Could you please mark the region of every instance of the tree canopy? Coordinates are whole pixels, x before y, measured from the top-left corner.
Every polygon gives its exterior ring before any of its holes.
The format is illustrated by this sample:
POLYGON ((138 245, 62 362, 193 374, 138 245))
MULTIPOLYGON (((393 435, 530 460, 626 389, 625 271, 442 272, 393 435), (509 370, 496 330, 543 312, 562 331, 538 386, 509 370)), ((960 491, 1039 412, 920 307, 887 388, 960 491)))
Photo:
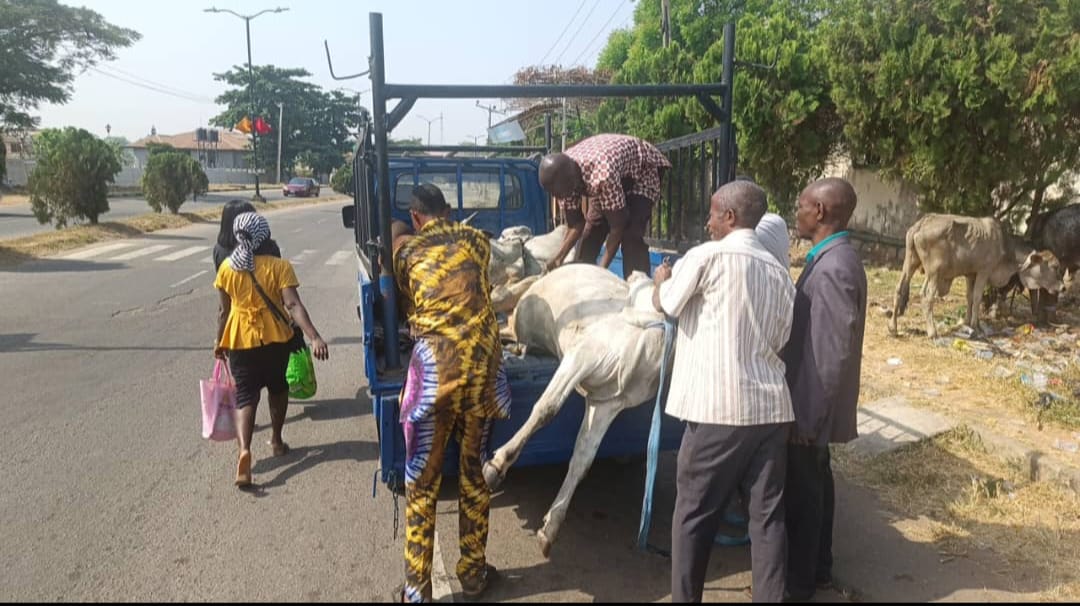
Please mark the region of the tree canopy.
POLYGON ((1047 189, 1077 169, 1080 151, 1080 2, 1053 0, 836 0, 828 29, 826 58, 834 101, 844 125, 844 139, 853 156, 879 168, 887 176, 906 179, 920 188, 923 210, 1019 218, 1038 211, 1047 189))
POLYGON ((129 46, 141 37, 137 32, 110 24, 98 13, 89 9, 65 6, 54 0, 0 0, 0 130, 27 130, 36 127, 37 119, 32 114, 42 102, 62 104, 70 98, 72 82, 78 73, 103 61, 113 60, 117 49, 129 46))
MULTIPOLYGON (((304 81, 312 75, 304 69, 289 69, 272 66, 254 66, 255 118, 260 116, 272 127, 273 133, 259 139, 257 166, 262 169, 276 170, 277 155, 278 103, 285 103, 282 118, 282 168, 287 174, 299 162, 320 174, 328 174, 342 163, 345 153, 351 149, 351 133, 357 129, 359 115, 355 97, 339 91, 324 91, 320 86, 304 81)), ((228 108, 210 121, 214 126, 231 128, 251 113, 250 78, 246 66, 235 66, 231 71, 213 75, 216 79, 232 87, 215 100, 228 108)))

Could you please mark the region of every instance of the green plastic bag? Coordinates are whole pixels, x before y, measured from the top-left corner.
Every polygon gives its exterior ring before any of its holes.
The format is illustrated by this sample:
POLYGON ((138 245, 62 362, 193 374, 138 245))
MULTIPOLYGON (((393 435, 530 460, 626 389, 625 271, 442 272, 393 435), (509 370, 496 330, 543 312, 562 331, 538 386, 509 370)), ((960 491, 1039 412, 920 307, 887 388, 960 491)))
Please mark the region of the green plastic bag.
POLYGON ((317 383, 312 355, 310 349, 306 346, 301 349, 290 354, 286 375, 290 397, 294 399, 304 400, 312 398, 317 392, 317 383))

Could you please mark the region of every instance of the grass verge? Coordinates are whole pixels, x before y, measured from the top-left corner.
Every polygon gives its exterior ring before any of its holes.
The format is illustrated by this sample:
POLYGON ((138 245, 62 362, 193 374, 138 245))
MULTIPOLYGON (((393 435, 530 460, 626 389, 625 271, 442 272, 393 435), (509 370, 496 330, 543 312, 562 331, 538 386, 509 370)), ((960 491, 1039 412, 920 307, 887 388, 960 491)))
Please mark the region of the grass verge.
POLYGON ((984 447, 977 433, 965 425, 935 437, 905 446, 893 452, 874 457, 860 457, 842 448, 835 449, 836 469, 850 480, 873 489, 890 508, 923 522, 909 529, 911 540, 934 544, 944 560, 965 556, 972 550, 990 549, 1008 561, 1008 569, 999 572, 1017 578, 1025 574, 1038 583, 1040 599, 1064 600, 1080 598, 1080 499, 1069 489, 1047 482, 1032 482, 1020 462, 1005 462, 984 447))

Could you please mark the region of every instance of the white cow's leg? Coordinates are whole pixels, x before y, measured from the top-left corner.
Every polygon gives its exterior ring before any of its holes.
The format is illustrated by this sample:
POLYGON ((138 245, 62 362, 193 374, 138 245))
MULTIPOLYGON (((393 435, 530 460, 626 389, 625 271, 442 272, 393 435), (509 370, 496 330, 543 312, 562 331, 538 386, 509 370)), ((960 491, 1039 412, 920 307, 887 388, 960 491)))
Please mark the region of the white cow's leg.
POLYGON ((930 275, 928 271, 928 279, 926 289, 926 295, 923 301, 925 315, 926 319, 927 331, 928 337, 935 340, 938 336, 936 325, 933 316, 933 309, 934 303, 939 294, 937 282, 929 277, 930 275))
POLYGON ((548 557, 553 543, 565 518, 571 498, 578 485, 590 468, 603 438, 614 419, 627 406, 622 400, 611 400, 599 405, 587 404, 586 414, 577 438, 567 474, 556 498, 544 519, 543 527, 537 532, 543 555, 548 557))
POLYGON ((572 390, 599 365, 596 359, 582 359, 575 349, 565 356, 559 365, 552 379, 535 405, 527 421, 507 443, 498 449, 484 466, 485 481, 491 490, 496 490, 504 479, 508 469, 516 462, 525 444, 536 432, 552 420, 560 410, 572 390))
POLYGON ((970 320, 969 326, 978 334, 982 334, 980 323, 981 299, 984 291, 988 282, 989 276, 983 272, 973 277, 973 283, 970 288, 969 312, 970 320))

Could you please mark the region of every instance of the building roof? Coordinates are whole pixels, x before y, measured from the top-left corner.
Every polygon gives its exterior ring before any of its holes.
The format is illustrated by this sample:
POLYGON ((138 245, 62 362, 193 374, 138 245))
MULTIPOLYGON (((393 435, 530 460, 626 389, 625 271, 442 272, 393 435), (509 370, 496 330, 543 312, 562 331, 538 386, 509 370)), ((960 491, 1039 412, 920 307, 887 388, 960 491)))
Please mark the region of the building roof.
MULTIPOLYGON (((199 150, 195 131, 173 135, 151 135, 138 140, 127 147, 138 149, 146 148, 148 144, 153 143, 168 144, 179 150, 199 150)), ((221 151, 247 151, 249 142, 248 136, 242 133, 218 129, 219 141, 216 148, 221 151)))

